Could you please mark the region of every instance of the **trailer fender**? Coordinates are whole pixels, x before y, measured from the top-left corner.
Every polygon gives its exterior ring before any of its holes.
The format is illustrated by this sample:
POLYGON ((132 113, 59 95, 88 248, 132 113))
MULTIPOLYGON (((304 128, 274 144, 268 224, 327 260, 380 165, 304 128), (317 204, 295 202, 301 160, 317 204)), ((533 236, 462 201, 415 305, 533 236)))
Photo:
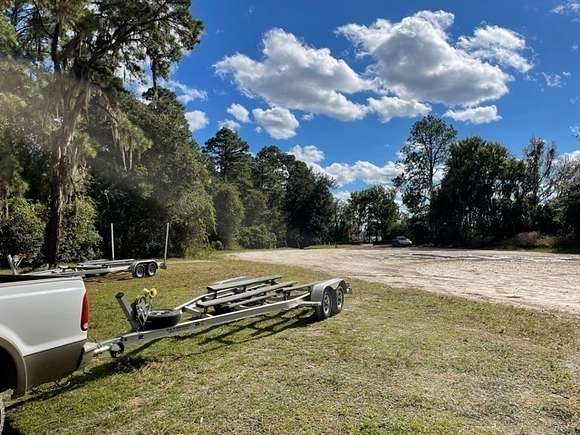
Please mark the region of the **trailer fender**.
POLYGON ((335 278, 315 284, 312 288, 310 300, 314 302, 322 302, 323 293, 325 289, 329 287, 333 290, 336 290, 339 286, 343 286, 346 294, 350 294, 352 291, 350 287, 346 282, 346 281, 340 278, 335 278))

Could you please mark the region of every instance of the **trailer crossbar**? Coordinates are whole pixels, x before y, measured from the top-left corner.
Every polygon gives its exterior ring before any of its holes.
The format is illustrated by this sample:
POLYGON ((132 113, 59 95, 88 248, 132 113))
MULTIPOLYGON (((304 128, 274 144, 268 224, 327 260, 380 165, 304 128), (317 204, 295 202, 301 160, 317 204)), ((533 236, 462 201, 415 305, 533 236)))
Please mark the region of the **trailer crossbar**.
POLYGON ((246 299, 239 301, 226 304, 228 308, 234 308, 239 306, 250 305, 257 303, 255 302, 260 302, 272 297, 272 295, 268 294, 260 296, 259 296, 248 299, 246 299))
POLYGON ((210 291, 215 292, 222 290, 247 287, 254 284, 265 283, 271 283, 273 284, 276 280, 281 278, 281 275, 273 275, 271 276, 267 276, 250 279, 245 279, 238 281, 225 282, 215 285, 211 285, 206 288, 210 291))
POLYGON ((224 304, 224 303, 237 301, 243 299, 249 298, 249 297, 265 293, 277 291, 285 287, 288 287, 296 283, 294 281, 290 281, 270 286, 262 287, 255 290, 247 291, 232 295, 232 296, 219 297, 219 298, 199 302, 196 304, 205 308, 212 306, 224 304))

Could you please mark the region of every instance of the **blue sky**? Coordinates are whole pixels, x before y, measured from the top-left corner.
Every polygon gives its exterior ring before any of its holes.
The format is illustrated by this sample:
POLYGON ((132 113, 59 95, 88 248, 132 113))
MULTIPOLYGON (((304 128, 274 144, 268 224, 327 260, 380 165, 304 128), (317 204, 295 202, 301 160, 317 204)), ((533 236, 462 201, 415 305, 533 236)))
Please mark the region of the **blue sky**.
POLYGON ((572 153, 580 148, 570 129, 580 124, 580 2, 575 0, 463 1, 270 1, 193 0, 192 14, 204 21, 205 29, 201 44, 179 64, 172 76, 173 87, 185 103, 195 139, 202 144, 224 124, 238 130, 256 152, 265 145, 275 144, 334 177, 339 185, 337 191, 351 191, 376 182, 389 183, 396 172, 394 162, 412 123, 425 113, 443 116, 457 128, 460 136, 477 135, 506 144, 517 156, 532 134, 555 141, 560 153, 572 153))

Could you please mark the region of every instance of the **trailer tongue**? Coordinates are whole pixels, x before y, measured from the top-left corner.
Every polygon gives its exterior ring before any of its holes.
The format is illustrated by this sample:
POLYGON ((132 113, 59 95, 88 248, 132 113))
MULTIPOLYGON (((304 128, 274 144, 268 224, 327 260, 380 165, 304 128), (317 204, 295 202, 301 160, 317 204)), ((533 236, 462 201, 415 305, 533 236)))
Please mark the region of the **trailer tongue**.
POLYGON ((206 328, 266 314, 289 311, 296 308, 307 307, 313 309, 318 320, 323 320, 342 311, 345 294, 351 293, 351 289, 344 280, 337 278, 325 281, 300 285, 293 281, 280 282, 281 276, 266 276, 257 278, 238 277, 214 283, 207 287, 207 292, 170 310, 154 310, 151 305, 156 291, 147 291, 130 304, 122 293, 117 294, 116 298, 131 327, 130 331, 99 343, 89 343, 85 345, 82 366, 94 356, 108 351, 112 357, 118 357, 130 346, 140 346, 152 341, 167 337, 197 333, 206 328))

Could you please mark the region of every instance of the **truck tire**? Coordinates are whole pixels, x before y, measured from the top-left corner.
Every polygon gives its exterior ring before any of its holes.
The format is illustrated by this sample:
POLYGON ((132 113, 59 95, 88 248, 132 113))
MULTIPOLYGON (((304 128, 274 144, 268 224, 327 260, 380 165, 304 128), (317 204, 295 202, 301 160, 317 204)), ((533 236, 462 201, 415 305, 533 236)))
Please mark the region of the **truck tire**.
POLYGON ((315 315, 318 320, 324 320, 331 316, 332 312, 332 298, 331 289, 332 288, 328 287, 324 289, 322 296, 321 305, 315 308, 315 315))
POLYGON ((152 310, 149 314, 145 323, 144 328, 146 330, 151 330, 167 328, 172 327, 178 324, 181 319, 181 311, 177 310, 162 309, 160 310, 152 310))
POLYGON ((335 315, 341 312, 343 308, 345 299, 345 289, 341 283, 332 294, 332 298, 331 315, 335 315))
POLYGON ((153 262, 149 262, 147 266, 147 270, 146 272, 148 277, 152 277, 155 276, 156 273, 158 268, 157 263, 153 262))
POLYGON ((145 266, 143 263, 139 263, 134 267, 133 276, 136 278, 143 278, 145 275, 145 266))

